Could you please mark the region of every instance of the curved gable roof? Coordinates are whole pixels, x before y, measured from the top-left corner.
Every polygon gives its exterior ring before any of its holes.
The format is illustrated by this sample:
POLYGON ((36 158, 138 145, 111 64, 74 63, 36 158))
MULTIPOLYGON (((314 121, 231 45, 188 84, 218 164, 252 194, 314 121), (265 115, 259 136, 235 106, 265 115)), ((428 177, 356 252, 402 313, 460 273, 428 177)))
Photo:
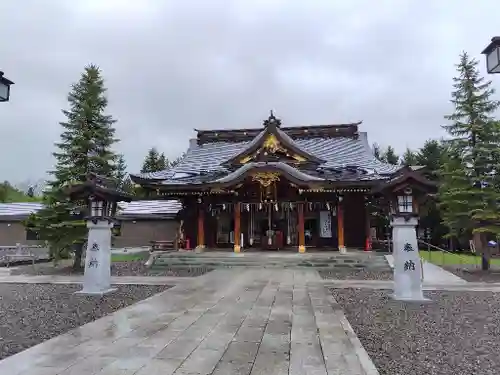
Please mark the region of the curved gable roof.
MULTIPOLYGON (((379 175, 390 175, 399 170, 401 166, 388 164, 376 159, 368 142, 367 132, 358 132, 356 137, 349 137, 339 136, 292 139, 294 143, 303 150, 315 157, 324 160, 318 167, 330 169, 343 168, 348 165, 357 166, 363 169, 370 170, 379 175)), ((207 173, 217 172, 228 173, 228 169, 224 167, 223 163, 240 154, 241 150, 249 147, 256 140, 235 142, 223 141, 199 144, 193 139, 184 157, 175 167, 159 172, 130 175, 134 181, 147 180, 154 180, 161 181, 166 180, 175 181, 175 175, 201 175, 207 173)), ((280 129, 287 137, 288 135, 280 129)))
POLYGON ((264 122, 264 129, 240 152, 223 163, 223 165, 233 165, 240 164, 239 161, 244 158, 252 154, 262 147, 268 138, 274 136, 276 141, 280 143, 284 148, 298 155, 307 161, 316 164, 323 164, 325 161, 301 148, 293 139, 280 129, 281 124, 281 120, 277 119, 271 111, 270 117, 264 122))

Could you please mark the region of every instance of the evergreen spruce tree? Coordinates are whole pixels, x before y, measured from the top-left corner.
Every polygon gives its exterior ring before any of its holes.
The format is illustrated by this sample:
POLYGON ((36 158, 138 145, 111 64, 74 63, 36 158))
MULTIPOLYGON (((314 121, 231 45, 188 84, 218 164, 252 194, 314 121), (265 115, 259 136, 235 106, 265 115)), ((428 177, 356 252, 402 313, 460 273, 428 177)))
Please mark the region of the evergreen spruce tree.
POLYGON ((157 170, 158 160, 160 156, 156 148, 154 147, 149 150, 147 155, 144 161, 141 169, 141 173, 147 173, 156 172, 157 170))
POLYGON ((139 190, 135 188, 133 183, 129 176, 127 176, 123 181, 121 188, 123 191, 136 196, 139 190))
POLYGON ((109 115, 105 114, 108 101, 105 95, 104 81, 98 67, 94 65, 86 66, 79 81, 73 85, 68 97, 69 109, 62 111, 66 118, 64 122, 59 123, 62 127, 60 142, 56 143, 57 151, 53 153, 56 160, 55 170, 49 172, 53 177, 43 198, 44 206, 36 215, 32 215, 28 221, 28 225, 33 226, 38 230, 41 239, 49 242, 52 257, 56 260, 71 251, 75 252, 74 263, 73 267, 78 270, 81 266, 82 249, 87 235, 86 224, 83 220, 86 208, 86 202, 70 202, 64 191, 65 187, 71 184, 85 181, 88 173, 92 172, 109 177, 116 177, 117 171, 117 156, 110 147, 118 140, 114 138, 115 130, 113 126, 115 120, 109 115))
POLYGON ((126 170, 127 166, 123 154, 119 154, 116 159, 116 174, 115 178, 120 181, 122 185, 127 176, 127 174, 126 170))
POLYGON ((439 141, 435 140, 427 140, 424 145, 416 154, 416 165, 425 167, 427 177, 433 181, 437 181, 439 178, 439 171, 441 170, 443 161, 444 153, 444 147, 439 141))
MULTIPOLYGON (((468 57, 467 53, 463 53, 457 66, 458 76, 454 78, 454 88, 451 101, 455 108, 454 113, 445 117, 450 123, 444 126, 450 137, 447 143, 451 156, 445 162, 443 169, 443 183, 440 190, 441 206, 444 210, 443 218, 450 231, 456 233, 457 220, 468 217, 467 229, 472 231, 475 245, 478 250, 484 248, 486 238, 500 235, 500 213, 498 205, 500 198, 499 188, 500 184, 500 131, 499 124, 492 116, 500 105, 498 101, 491 99, 494 92, 490 81, 486 81, 480 76, 477 66, 479 62, 468 57)), ((487 259, 483 258, 483 269, 488 269, 487 259)))
POLYGON ((374 143, 372 147, 373 153, 373 154, 377 160, 384 161, 383 156, 383 154, 380 146, 376 143, 374 143))
POLYGON ((161 153, 158 158, 156 164, 155 169, 156 167, 156 171, 161 171, 167 169, 169 166, 169 162, 164 153, 161 153))
MULTIPOLYGON (((429 179, 437 182, 440 178, 440 172, 442 167, 444 152, 444 148, 440 141, 434 140, 427 140, 421 149, 416 152, 415 159, 415 165, 424 167, 424 174, 429 179)), ((431 237, 431 243, 437 246, 443 246, 442 239, 447 235, 448 231, 442 220, 441 211, 435 199, 427 199, 420 211, 420 215, 419 226, 422 228, 429 228, 431 237)))
POLYGON ((450 150, 443 155, 443 165, 440 171, 439 202, 440 213, 443 221, 448 229, 447 237, 453 237, 460 238, 464 230, 472 228, 473 224, 470 213, 468 200, 470 195, 470 179, 466 173, 466 169, 460 156, 455 150, 450 150))
POLYGON ((416 154, 414 151, 409 148, 407 148, 401 158, 401 165, 408 166, 415 166, 417 161, 416 154))
POLYGON ((179 164, 185 156, 185 153, 183 153, 183 154, 172 161, 167 164, 169 164, 168 167, 171 168, 172 168, 179 164))
POLYGON ((390 164, 397 165, 399 162, 399 158, 395 151, 395 150, 392 146, 388 146, 384 154, 383 158, 385 162, 390 164))
POLYGON ((154 147, 149 150, 147 155, 144 161, 141 169, 141 173, 148 173, 162 171, 170 167, 170 164, 164 153, 159 153, 157 149, 154 147))
POLYGON ((122 153, 117 156, 116 167, 116 174, 115 178, 120 182, 120 188, 127 193, 134 194, 134 185, 131 180, 126 171, 127 166, 124 157, 122 153))

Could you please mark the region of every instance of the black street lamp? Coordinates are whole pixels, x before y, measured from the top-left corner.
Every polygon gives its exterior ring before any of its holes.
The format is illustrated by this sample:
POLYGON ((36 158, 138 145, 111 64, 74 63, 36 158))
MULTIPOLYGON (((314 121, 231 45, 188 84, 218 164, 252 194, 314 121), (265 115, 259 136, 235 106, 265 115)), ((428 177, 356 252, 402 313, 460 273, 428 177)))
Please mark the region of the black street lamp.
POLYGON ((4 73, 0 70, 0 102, 5 102, 9 101, 10 93, 10 86, 15 83, 13 82, 8 79, 4 77, 4 73))
POLYGON ((500 35, 492 38, 490 43, 482 52, 482 54, 486 55, 487 71, 490 74, 500 73, 500 35))

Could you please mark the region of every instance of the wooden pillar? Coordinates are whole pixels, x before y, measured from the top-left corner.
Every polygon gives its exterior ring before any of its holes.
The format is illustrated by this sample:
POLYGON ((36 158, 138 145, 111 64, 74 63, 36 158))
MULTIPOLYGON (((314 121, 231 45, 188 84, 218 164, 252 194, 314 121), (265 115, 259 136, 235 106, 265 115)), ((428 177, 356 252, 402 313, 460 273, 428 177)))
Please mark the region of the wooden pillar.
POLYGON ((239 202, 234 204, 234 252, 238 254, 241 250, 240 238, 241 236, 241 203, 239 202))
POLYGON ((364 250, 369 252, 372 250, 371 235, 371 219, 369 205, 369 201, 368 197, 365 197, 365 216, 366 214, 365 223, 365 248, 364 250))
POLYGON ((299 253, 305 253, 306 250, 305 245, 305 238, 304 217, 304 202, 303 204, 302 202, 298 204, 298 226, 297 230, 298 234, 298 249, 299 253))
POLYGON ((205 244, 204 217, 204 210, 202 204, 198 205, 198 216, 197 225, 198 229, 197 234, 197 244, 196 248, 199 249, 203 249, 205 248, 205 244))
POLYGON ((338 199, 337 212, 337 218, 338 224, 337 222, 338 234, 338 248, 341 253, 345 253, 346 251, 344 236, 344 210, 343 197, 339 197, 338 199))

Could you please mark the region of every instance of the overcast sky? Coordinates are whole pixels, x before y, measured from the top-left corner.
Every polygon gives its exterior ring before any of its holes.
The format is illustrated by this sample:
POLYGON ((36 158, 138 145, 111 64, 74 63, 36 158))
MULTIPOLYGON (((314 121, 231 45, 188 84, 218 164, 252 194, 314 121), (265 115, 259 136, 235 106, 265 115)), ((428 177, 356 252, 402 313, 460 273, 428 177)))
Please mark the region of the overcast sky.
MULTIPOLYGON (((101 67, 108 87, 109 111, 117 120, 117 133, 122 142, 116 148, 125 154, 129 172, 137 172, 148 148, 155 146, 173 159, 187 148, 189 138, 195 135, 193 129, 259 127, 272 108, 286 125, 343 123, 362 120, 361 130, 368 132, 370 141, 393 146, 402 151, 407 147, 419 147, 428 138, 442 136, 443 116, 450 111, 449 98, 458 55, 464 49, 484 63, 481 52, 492 36, 500 34, 499 20, 500 8, 497 1, 348 0, 171 0, 25 0, 0 2, 0 69, 14 82, 10 102, 0 104, 0 179, 16 182, 44 177, 54 162, 51 153, 60 133, 61 109, 67 107, 66 94, 87 63, 95 63, 101 67)), ((500 87, 500 77, 490 77, 500 87)))

